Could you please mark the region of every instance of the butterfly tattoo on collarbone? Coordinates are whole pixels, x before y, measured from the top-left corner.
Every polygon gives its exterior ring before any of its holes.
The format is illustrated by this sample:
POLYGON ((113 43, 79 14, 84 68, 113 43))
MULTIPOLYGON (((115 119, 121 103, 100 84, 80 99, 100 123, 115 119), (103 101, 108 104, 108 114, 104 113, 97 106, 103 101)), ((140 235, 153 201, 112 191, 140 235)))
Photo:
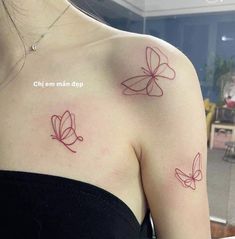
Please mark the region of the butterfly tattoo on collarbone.
POLYGON ((163 94, 163 90, 159 84, 159 80, 174 80, 176 76, 175 70, 169 65, 169 61, 167 56, 158 48, 146 47, 145 56, 146 63, 146 67, 140 67, 143 73, 140 75, 134 76, 125 80, 121 84, 126 88, 122 91, 124 95, 146 95, 156 97, 161 97, 163 94))
POLYGON ((194 190, 196 189, 196 183, 197 181, 201 181, 203 178, 201 168, 201 154, 199 153, 198 152, 193 161, 192 170, 193 171, 188 174, 184 173, 183 171, 177 168, 175 170, 175 176, 182 185, 182 186, 186 188, 190 188, 194 190))
POLYGON ((68 110, 64 112, 62 116, 58 115, 53 115, 51 118, 51 122, 54 133, 54 135, 51 135, 52 139, 54 139, 58 141, 64 145, 67 149, 74 153, 76 153, 77 152, 70 147, 75 144, 78 141, 83 141, 83 137, 82 136, 78 136, 76 132, 75 115, 69 111, 68 110))

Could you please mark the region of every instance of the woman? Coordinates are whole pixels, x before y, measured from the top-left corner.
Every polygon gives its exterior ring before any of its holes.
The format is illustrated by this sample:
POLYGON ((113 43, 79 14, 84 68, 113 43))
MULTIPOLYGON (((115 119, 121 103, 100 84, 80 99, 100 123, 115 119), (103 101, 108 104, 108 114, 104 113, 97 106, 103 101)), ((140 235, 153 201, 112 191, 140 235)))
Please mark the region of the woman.
POLYGON ((0 99, 0 149, 1 221, 0 225, 3 238, 85 238, 143 238, 148 236, 148 207, 150 210, 160 239, 206 239, 210 237, 206 182, 206 131, 203 107, 199 84, 195 71, 189 60, 175 48, 162 40, 149 36, 124 32, 105 25, 89 17, 64 0, 0 0, 0 50, 1 54, 0 63, 1 84, 0 99))

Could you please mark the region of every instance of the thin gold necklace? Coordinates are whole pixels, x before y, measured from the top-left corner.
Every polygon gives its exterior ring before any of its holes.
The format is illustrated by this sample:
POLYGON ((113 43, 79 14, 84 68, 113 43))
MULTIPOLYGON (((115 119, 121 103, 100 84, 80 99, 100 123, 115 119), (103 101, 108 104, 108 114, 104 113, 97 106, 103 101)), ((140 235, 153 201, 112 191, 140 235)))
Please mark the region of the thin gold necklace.
POLYGON ((41 40, 48 34, 50 30, 55 24, 66 12, 70 7, 72 5, 68 5, 65 9, 52 23, 52 24, 49 25, 47 32, 43 33, 38 40, 31 45, 30 50, 31 51, 36 51, 37 49, 37 47, 41 40))

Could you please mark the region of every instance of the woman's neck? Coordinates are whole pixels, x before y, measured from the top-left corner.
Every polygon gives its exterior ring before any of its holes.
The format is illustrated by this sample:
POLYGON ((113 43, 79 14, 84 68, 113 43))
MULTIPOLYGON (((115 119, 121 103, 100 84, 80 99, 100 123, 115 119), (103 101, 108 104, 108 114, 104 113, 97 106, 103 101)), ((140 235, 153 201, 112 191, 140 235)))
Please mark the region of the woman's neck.
POLYGON ((24 44, 32 44, 40 35, 45 33, 50 25, 63 11, 69 4, 67 0, 15 0, 0 0, 0 30, 1 34, 0 41, 0 47, 5 47, 11 45, 11 44, 16 45, 16 42, 19 41, 19 36, 17 33, 17 29, 24 40, 24 44))
POLYGON ((75 41, 77 36, 85 33, 85 25, 87 25, 89 21, 84 15, 74 7, 70 6, 66 11, 66 8, 71 4, 66 0, 0 0, 0 75, 0 79, 2 79, 13 63, 17 61, 20 57, 24 55, 24 46, 27 52, 32 45, 40 39, 41 35, 46 33, 45 37, 38 43, 38 48, 41 48, 45 50, 49 48, 53 48, 57 49, 62 46, 68 44, 69 41, 75 41), (48 29, 53 23, 54 22, 56 23, 49 29, 48 29))

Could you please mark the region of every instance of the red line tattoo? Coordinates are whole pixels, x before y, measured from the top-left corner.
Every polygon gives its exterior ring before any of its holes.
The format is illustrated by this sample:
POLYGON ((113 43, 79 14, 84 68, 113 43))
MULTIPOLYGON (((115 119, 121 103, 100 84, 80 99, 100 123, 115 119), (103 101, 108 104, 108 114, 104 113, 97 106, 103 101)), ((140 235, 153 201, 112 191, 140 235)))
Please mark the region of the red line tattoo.
POLYGON ((51 118, 51 122, 54 133, 54 135, 51 135, 52 139, 55 139, 62 143, 65 147, 71 151, 71 152, 76 153, 76 151, 72 150, 71 147, 73 145, 77 142, 75 141, 83 141, 83 137, 76 134, 76 128, 75 119, 75 115, 66 110, 62 116, 58 115, 53 115, 51 118))
POLYGON ((143 74, 131 77, 121 83, 126 88, 122 91, 124 95, 146 95, 150 96, 159 97, 163 95, 163 91, 158 82, 161 79, 174 80, 176 76, 176 72, 168 63, 169 61, 167 56, 158 48, 146 47, 145 57, 146 59, 146 63, 147 67, 141 67, 143 74))
POLYGON ((201 168, 201 154, 199 153, 198 152, 194 159, 192 167, 192 173, 186 174, 184 172, 177 168, 175 170, 175 176, 182 185, 182 186, 186 188, 190 188, 194 190, 196 189, 196 181, 201 181, 203 178, 201 168))

